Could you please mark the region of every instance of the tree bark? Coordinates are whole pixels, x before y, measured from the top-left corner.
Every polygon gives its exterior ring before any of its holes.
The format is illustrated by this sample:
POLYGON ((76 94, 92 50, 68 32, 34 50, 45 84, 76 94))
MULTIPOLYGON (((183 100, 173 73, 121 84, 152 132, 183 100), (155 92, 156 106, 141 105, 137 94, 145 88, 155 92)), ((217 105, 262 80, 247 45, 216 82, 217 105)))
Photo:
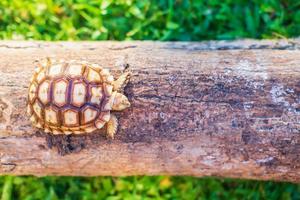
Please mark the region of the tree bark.
POLYGON ((182 175, 227 177, 300 182, 300 40, 278 41, 265 40, 261 41, 243 40, 228 42, 114 42, 23 42, 3 41, 0 45, 0 174, 29 175, 72 175, 85 176, 108 175, 116 176, 125 175, 182 175), (102 131, 84 135, 71 135, 67 136, 46 134, 32 127, 26 114, 26 103, 29 80, 34 68, 34 60, 49 57, 61 59, 86 60, 93 63, 98 63, 111 70, 116 78, 126 68, 133 73, 125 92, 133 106, 127 110, 115 113, 121 124, 114 140, 106 139, 102 131))

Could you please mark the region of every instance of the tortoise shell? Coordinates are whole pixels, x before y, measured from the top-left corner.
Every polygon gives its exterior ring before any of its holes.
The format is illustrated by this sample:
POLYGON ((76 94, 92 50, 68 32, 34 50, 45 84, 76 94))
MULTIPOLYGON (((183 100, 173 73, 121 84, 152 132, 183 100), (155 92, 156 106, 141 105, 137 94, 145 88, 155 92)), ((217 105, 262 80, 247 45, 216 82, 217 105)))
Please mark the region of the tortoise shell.
POLYGON ((111 102, 109 102, 112 94, 113 87, 112 83, 113 79, 108 70, 95 65, 82 62, 70 61, 71 62, 57 61, 49 61, 44 63, 39 63, 30 82, 29 90, 27 111, 34 126, 42 129, 46 132, 50 132, 54 134, 69 134, 73 133, 77 134, 93 132, 94 130, 102 128, 110 119, 111 102))

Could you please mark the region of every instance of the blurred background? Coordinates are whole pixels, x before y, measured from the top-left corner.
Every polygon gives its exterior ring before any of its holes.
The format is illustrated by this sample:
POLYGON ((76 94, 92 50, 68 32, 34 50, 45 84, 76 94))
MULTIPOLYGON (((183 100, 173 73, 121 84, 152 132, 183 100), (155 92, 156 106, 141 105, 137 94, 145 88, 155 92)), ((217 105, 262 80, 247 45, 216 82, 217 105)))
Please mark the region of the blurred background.
POLYGON ((63 40, 174 40, 195 41, 213 39, 232 39, 249 37, 254 38, 282 38, 299 36, 300 30, 300 0, 294 0, 182 0, 139 0, 56 0, 0 0, 0 38, 5 39, 63 40))
MULTIPOLYGON (((160 0, 139 0, 27 0, 0 0, 0 39, 6 40, 10 39, 17 40, 45 40, 49 41, 66 40, 161 40, 184 41, 223 40, 243 38, 255 38, 259 39, 270 38, 288 38, 300 36, 300 0, 294 0, 160 0)), ((300 185, 288 183, 208 178, 176 177, 161 176, 155 177, 140 176, 136 177, 44 177, 40 178, 28 176, 19 177, 3 176, 0 179, 0 192, 2 200, 11 199, 33 200, 38 199, 164 199, 279 199, 287 200, 292 199, 300 200, 300 185)))

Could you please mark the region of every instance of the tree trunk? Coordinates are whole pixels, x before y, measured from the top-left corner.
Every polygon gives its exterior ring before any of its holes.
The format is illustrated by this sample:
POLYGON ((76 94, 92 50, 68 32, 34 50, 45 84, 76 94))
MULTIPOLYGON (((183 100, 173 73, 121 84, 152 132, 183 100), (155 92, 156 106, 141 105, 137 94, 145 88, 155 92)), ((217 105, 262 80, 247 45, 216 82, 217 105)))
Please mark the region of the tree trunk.
POLYGON ((74 175, 85 176, 108 175, 118 176, 123 175, 181 175, 229 177, 300 182, 300 40, 263 41, 243 40, 244 41, 191 43, 187 42, 18 42, 7 41, 0 44, 0 174, 12 174, 19 175, 30 174, 39 176, 48 175, 74 175), (116 78, 126 67, 133 73, 125 92, 133 106, 125 111, 115 113, 121 124, 114 140, 106 139, 102 130, 92 134, 63 136, 47 134, 32 127, 26 114, 26 103, 29 80, 34 68, 34 60, 49 57, 61 59, 86 60, 110 69, 116 78))

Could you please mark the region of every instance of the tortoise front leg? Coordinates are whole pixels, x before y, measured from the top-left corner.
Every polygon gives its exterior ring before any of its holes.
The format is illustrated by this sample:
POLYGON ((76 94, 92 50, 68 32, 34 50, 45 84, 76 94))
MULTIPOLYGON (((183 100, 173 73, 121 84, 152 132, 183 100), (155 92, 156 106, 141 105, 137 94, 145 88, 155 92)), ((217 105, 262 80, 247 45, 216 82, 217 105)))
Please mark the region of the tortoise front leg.
POLYGON ((121 74, 121 76, 111 84, 113 84, 113 90, 116 91, 120 92, 123 91, 125 86, 126 86, 128 82, 130 77, 130 73, 128 72, 124 72, 126 73, 121 74))
POLYGON ((117 131, 118 125, 118 121, 117 117, 113 114, 111 114, 110 119, 107 123, 107 135, 108 137, 113 139, 115 134, 117 131))

